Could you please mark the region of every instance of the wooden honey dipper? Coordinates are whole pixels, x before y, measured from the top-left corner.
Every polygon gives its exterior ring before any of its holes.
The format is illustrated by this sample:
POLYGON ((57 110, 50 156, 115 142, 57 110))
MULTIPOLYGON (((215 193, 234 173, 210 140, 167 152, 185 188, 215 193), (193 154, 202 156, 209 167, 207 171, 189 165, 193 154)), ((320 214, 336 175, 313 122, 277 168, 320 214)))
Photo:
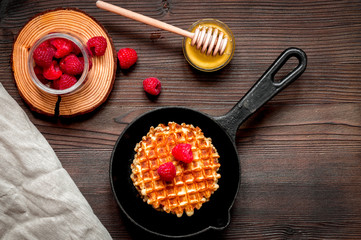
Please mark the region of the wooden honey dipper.
POLYGON ((210 26, 208 29, 204 28, 202 30, 198 27, 194 33, 182 29, 171 25, 161 21, 148 17, 126 9, 99 0, 95 3, 97 7, 117 14, 158 28, 192 39, 191 44, 192 46, 196 45, 197 49, 201 49, 202 54, 207 50, 207 55, 209 55, 213 52, 213 56, 217 56, 218 51, 221 56, 224 52, 228 42, 227 38, 222 31, 220 31, 216 28, 213 30, 210 26))

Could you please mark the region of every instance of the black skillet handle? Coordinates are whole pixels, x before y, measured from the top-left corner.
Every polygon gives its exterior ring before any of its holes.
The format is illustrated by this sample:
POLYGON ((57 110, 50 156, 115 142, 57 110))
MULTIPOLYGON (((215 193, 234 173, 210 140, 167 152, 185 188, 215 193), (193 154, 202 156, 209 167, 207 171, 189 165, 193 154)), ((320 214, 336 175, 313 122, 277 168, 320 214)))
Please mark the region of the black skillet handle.
POLYGON ((307 63, 307 58, 305 53, 301 49, 295 48, 289 48, 284 51, 275 61, 263 75, 248 92, 226 115, 219 117, 215 117, 215 119, 226 131, 230 135, 232 139, 235 139, 236 133, 240 125, 257 110, 292 82, 298 78, 305 70, 307 63), (295 57, 299 60, 298 66, 293 69, 285 78, 278 82, 275 81, 275 75, 291 57, 295 57))

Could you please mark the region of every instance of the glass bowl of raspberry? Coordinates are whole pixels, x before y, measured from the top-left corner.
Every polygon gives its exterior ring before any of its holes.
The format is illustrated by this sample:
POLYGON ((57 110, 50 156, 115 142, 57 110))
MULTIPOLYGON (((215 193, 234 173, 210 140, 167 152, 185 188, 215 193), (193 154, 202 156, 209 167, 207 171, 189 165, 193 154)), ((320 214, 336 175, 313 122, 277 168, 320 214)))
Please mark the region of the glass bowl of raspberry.
POLYGON ((57 32, 48 34, 37 40, 30 50, 28 60, 28 69, 32 80, 38 88, 50 94, 61 95, 71 93, 79 89, 83 85, 87 78, 88 72, 91 67, 91 61, 88 49, 84 43, 77 37, 68 33, 57 32))

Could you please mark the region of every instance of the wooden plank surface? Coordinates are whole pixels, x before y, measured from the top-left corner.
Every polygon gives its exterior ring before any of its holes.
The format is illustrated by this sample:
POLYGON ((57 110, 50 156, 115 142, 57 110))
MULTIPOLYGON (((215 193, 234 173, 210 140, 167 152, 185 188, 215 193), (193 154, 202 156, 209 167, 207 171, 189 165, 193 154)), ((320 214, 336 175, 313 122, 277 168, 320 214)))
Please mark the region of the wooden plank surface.
POLYGON ((283 50, 292 46, 301 48, 308 54, 308 67, 303 75, 242 125, 237 134, 236 144, 241 166, 241 186, 233 208, 230 226, 224 231, 201 234, 198 239, 361 239, 361 24, 361 1, 332 1, 322 0, 284 1, 278 0, 234 1, 195 1, 191 0, 113 1, 109 2, 186 29, 198 19, 212 17, 225 22, 235 34, 236 50, 232 62, 219 72, 211 73, 198 72, 188 65, 182 54, 182 37, 150 27, 96 8, 95 1, 62 1, 2 0, 0 6, 0 81, 13 98, 19 103, 52 146, 60 160, 114 239, 157 239, 138 230, 121 215, 111 192, 108 173, 110 156, 116 140, 127 124, 142 113, 160 106, 185 106, 216 116, 224 114, 231 109, 283 50), (139 59, 135 67, 127 71, 118 69, 114 87, 107 102, 92 114, 72 119, 51 119, 32 113, 21 99, 12 76, 10 60, 14 39, 20 30, 33 15, 59 7, 76 7, 94 17, 106 28, 113 39, 116 50, 127 46, 136 49, 139 59), (158 77, 162 81, 163 91, 157 99, 151 101, 142 90, 142 80, 151 76, 158 77))

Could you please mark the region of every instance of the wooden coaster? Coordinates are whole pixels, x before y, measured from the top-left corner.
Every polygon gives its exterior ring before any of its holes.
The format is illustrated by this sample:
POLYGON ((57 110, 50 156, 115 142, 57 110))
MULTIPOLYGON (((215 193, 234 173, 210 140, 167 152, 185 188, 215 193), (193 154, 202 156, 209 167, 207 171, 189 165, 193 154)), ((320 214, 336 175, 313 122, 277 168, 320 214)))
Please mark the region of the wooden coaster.
POLYGON ((111 38, 108 34, 104 27, 99 24, 95 19, 83 12, 77 9, 57 9, 55 10, 47 11, 35 16, 25 25, 19 33, 13 45, 12 64, 14 78, 20 95, 33 111, 50 116, 71 117, 91 112, 105 102, 111 92, 115 79, 117 63, 116 52, 111 38), (38 39, 47 34, 54 32, 66 32, 75 35, 85 43, 92 37, 97 36, 104 36, 107 40, 107 48, 104 56, 96 56, 92 57, 93 66, 88 75, 88 79, 84 85, 78 91, 66 95, 62 95, 58 103, 58 96, 47 93, 39 89, 33 82, 28 71, 27 63, 30 49, 38 39))

